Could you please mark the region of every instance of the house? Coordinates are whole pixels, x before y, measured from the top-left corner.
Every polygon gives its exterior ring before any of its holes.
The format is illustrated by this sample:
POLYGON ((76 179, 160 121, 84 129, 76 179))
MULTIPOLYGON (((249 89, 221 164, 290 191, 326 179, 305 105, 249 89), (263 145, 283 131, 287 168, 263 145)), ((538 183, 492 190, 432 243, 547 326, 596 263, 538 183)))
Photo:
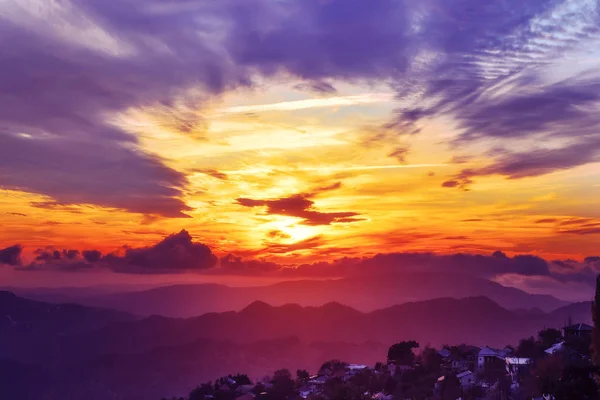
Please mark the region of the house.
POLYGON ((386 394, 382 392, 378 392, 378 393, 372 395, 372 399, 377 400, 392 400, 393 396, 391 395, 386 395, 386 394))
POLYGON ((563 328, 563 338, 576 337, 591 337, 592 331, 593 331, 593 327, 587 324, 583 323, 577 323, 579 324, 570 325, 563 328))
POLYGON ((563 341, 560 342, 555 344, 544 351, 546 354, 551 355, 552 355, 565 349, 564 344, 566 343, 563 341))
POLYGON ((459 374, 457 374, 457 378, 459 381, 462 388, 465 389, 469 388, 474 384, 476 383, 476 377, 474 373, 470 371, 466 371, 459 374))
POLYGON ((308 385, 312 386, 313 387, 321 387, 324 385, 328 378, 325 376, 321 376, 313 378, 312 378, 308 381, 308 385))
POLYGON ((474 361, 470 360, 462 359, 453 359, 451 363, 451 369, 456 372, 463 372, 472 369, 474 366, 474 361))
POLYGON ((349 364, 347 367, 347 369, 354 372, 363 370, 367 368, 367 365, 359 364, 349 364))
POLYGON ((512 351, 508 347, 501 350, 495 349, 485 346, 478 352, 478 360, 477 367, 478 371, 482 371, 488 367, 499 367, 504 364, 505 358, 510 355, 512 351))
POLYGON ((443 348, 437 352, 438 355, 444 359, 446 359, 450 358, 451 354, 452 354, 450 350, 446 348, 443 348))
POLYGON ((532 363, 532 360, 528 358, 508 357, 505 358, 506 366, 506 370, 511 376, 513 381, 517 381, 521 377, 528 373, 530 367, 532 363))

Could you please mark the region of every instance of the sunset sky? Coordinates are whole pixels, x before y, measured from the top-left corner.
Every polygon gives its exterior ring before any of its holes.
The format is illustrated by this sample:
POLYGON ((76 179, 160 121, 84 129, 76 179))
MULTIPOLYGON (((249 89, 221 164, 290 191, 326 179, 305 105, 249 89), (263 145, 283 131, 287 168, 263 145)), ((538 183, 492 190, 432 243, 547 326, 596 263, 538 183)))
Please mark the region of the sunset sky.
MULTIPOLYGON (((48 250, 98 250, 102 255, 149 247, 183 229, 219 257, 227 255, 291 265, 395 252, 491 254, 498 250, 507 255, 530 254, 549 260, 573 260, 576 269, 591 268, 583 259, 600 254, 600 5, 595 0, 403 0, 159 0, 6 0, 0 2, 0 218, 0 249, 20 244, 19 250, 0 252, 0 262, 23 268, 50 260, 38 257, 48 250)), ((10 266, 2 266, 6 278, 10 266)))

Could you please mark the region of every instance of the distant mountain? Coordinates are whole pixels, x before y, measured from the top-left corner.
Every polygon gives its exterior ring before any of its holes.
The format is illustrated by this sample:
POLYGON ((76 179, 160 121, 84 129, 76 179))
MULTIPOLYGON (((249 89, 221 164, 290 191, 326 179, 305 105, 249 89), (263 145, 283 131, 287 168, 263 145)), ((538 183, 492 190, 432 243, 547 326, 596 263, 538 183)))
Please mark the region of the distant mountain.
POLYGON ((36 360, 39 351, 46 351, 35 347, 41 343, 52 342, 59 337, 64 337, 86 331, 95 330, 116 322, 133 321, 136 317, 125 312, 89 307, 76 304, 53 304, 35 301, 19 297, 10 292, 0 291, 0 342, 0 354, 6 358, 13 356, 24 359, 36 360))
POLYGON ((568 324, 568 321, 578 322, 582 322, 592 324, 591 310, 592 310, 592 302, 577 302, 579 303, 574 303, 564 306, 552 311, 551 316, 554 320, 559 321, 563 324, 568 324))
POLYGON ((255 302, 238 312, 212 313, 189 319, 177 319, 157 316, 114 323, 97 330, 84 332, 56 340, 42 355, 49 361, 57 359, 80 361, 109 354, 141 354, 162 346, 177 346, 201 340, 224 340, 242 344, 291 336, 297 336, 303 343, 320 342, 336 342, 357 343, 376 342, 388 345, 401 340, 413 339, 423 344, 438 346, 445 344, 467 343, 477 345, 503 346, 507 344, 517 344, 521 338, 534 335, 544 327, 561 327, 564 323, 562 312, 546 314, 521 315, 508 310, 485 297, 474 297, 462 299, 445 298, 404 304, 367 313, 363 313, 338 303, 330 303, 320 307, 302 307, 298 305, 288 305, 274 307, 262 302, 255 302))
MULTIPOLYGON (((196 316, 211 312, 222 312, 232 310, 240 310, 249 303, 258 300, 277 306, 292 303, 308 306, 317 306, 331 302, 340 302, 361 311, 366 312, 408 302, 421 301, 443 297, 460 298, 479 296, 486 296, 506 309, 537 308, 547 312, 569 304, 552 296, 530 294, 516 288, 506 287, 494 282, 466 275, 449 274, 413 273, 411 274, 321 281, 315 280, 289 281, 263 287, 231 287, 215 284, 176 285, 121 293, 114 293, 83 297, 78 292, 71 298, 82 304, 93 306, 123 310, 138 315, 159 315, 184 318, 196 316)), ((35 296, 30 290, 25 296, 35 296)))

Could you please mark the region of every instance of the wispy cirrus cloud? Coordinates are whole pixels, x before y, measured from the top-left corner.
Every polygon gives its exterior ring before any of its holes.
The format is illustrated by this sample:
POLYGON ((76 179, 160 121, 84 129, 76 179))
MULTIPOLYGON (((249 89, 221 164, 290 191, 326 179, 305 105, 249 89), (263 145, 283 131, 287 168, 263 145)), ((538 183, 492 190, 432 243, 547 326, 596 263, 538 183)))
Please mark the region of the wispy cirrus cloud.
POLYGON ((367 93, 369 94, 352 95, 340 97, 331 97, 320 99, 314 99, 290 101, 277 103, 253 105, 241 106, 237 106, 221 109, 220 112, 225 113, 251 113, 269 111, 290 111, 307 109, 312 108, 335 107, 377 103, 393 101, 395 97, 393 93, 367 93))

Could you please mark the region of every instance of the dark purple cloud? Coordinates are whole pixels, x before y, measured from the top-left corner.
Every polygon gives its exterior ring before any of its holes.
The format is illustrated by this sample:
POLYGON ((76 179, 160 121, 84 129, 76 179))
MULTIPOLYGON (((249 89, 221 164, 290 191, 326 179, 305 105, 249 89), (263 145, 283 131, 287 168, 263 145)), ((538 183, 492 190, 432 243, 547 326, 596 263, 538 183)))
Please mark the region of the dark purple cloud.
POLYGON ((195 242, 187 231, 183 230, 179 233, 170 235, 153 246, 145 248, 128 248, 123 256, 113 255, 104 256, 101 261, 116 271, 129 273, 163 273, 185 271, 197 271, 209 269, 215 267, 219 259, 214 255, 209 247, 201 243, 195 242))
POLYGON ((578 138, 579 142, 556 149, 540 149, 523 152, 515 152, 503 151, 496 155, 494 161, 485 167, 465 169, 451 179, 443 183, 442 187, 458 187, 465 188, 472 184, 474 178, 482 176, 502 175, 510 179, 517 179, 538 176, 557 171, 572 168, 576 166, 600 160, 600 138, 594 139, 578 138))
POLYGON ((409 56, 407 45, 410 22, 404 3, 392 0, 383 0, 373 3, 360 0, 294 0, 275 3, 268 0, 251 0, 242 2, 227 1, 230 17, 234 23, 227 44, 234 60, 239 64, 257 69, 264 75, 286 72, 307 80, 319 81, 331 77, 341 79, 382 79, 399 76, 408 64, 409 56))
POLYGON ((22 251, 22 247, 19 245, 14 245, 0 250, 0 264, 5 264, 13 266, 17 266, 21 264, 21 260, 20 258, 22 251))
POLYGON ((90 263, 94 263, 99 261, 101 257, 101 252, 97 250, 85 250, 81 252, 84 259, 84 260, 90 263))
POLYGON ((295 85, 294 88, 301 91, 305 91, 322 95, 332 95, 337 93, 336 88, 331 84, 325 81, 312 81, 314 82, 303 83, 295 85))
MULTIPOLYGON (((314 209, 314 201, 310 200, 306 194, 298 194, 287 197, 275 199, 262 200, 246 198, 237 198, 237 203, 245 207, 265 207, 268 214, 275 215, 282 215, 301 218, 304 224, 311 225, 329 225, 333 223, 341 223, 358 222, 363 220, 359 213, 353 212, 319 212, 314 209)), ((325 189, 330 191, 330 188, 325 189)))
MULTIPOLYGON (((549 261, 531 254, 521 254, 511 257, 499 250, 489 255, 464 253, 446 254, 420 253, 393 253, 357 258, 346 257, 300 265, 284 265, 262 258, 244 258, 231 254, 218 259, 208 246, 194 241, 186 230, 165 238, 152 246, 143 248, 122 247, 123 251, 118 254, 109 254, 103 257, 98 250, 81 251, 83 258, 79 259, 79 253, 75 250, 58 251, 51 248, 43 249, 36 252, 40 256, 36 262, 24 267, 20 263, 21 246, 15 245, 0 251, 0 263, 12 265, 19 269, 28 271, 51 270, 76 272, 97 269, 106 269, 121 273, 170 273, 193 272, 216 274, 237 274, 262 276, 279 275, 305 277, 353 277, 403 274, 413 272, 444 273, 450 272, 488 279, 512 274, 527 277, 540 277, 560 283, 578 282, 594 285, 596 275, 600 273, 600 256, 588 256, 583 261, 569 260, 557 260, 549 261)), ((322 236, 316 236, 299 242, 289 244, 267 241, 265 249, 270 253, 284 254, 321 247, 326 244, 322 236)), ((267 236, 272 240, 282 238, 277 231, 267 236)), ((338 255, 337 249, 324 248, 323 251, 338 255)), ((458 236, 444 239, 461 240, 466 238, 458 236)))
POLYGON ((150 2, 109 0, 100 2, 74 1, 72 20, 88 20, 107 34, 84 43, 63 39, 43 27, 62 24, 52 20, 53 15, 49 15, 49 25, 41 24, 27 29, 7 19, 8 15, 0 16, 0 36, 4 45, 0 60, 0 160, 0 184, 5 188, 45 194, 62 203, 71 204, 85 203, 171 217, 182 217, 189 208, 180 199, 187 181, 184 175, 165 166, 162 160, 134 148, 136 141, 135 137, 107 122, 112 115, 129 107, 159 104, 170 106, 175 94, 188 87, 200 87, 206 95, 217 93, 246 81, 208 39, 201 39, 200 32, 208 28, 198 21, 198 14, 175 9, 153 13, 150 2), (107 37, 114 38, 113 45, 123 47, 124 55, 113 54, 93 46, 107 37))
POLYGON ((400 163, 405 163, 407 154, 411 151, 408 147, 399 147, 389 154, 388 157, 390 157, 394 158, 400 163))

